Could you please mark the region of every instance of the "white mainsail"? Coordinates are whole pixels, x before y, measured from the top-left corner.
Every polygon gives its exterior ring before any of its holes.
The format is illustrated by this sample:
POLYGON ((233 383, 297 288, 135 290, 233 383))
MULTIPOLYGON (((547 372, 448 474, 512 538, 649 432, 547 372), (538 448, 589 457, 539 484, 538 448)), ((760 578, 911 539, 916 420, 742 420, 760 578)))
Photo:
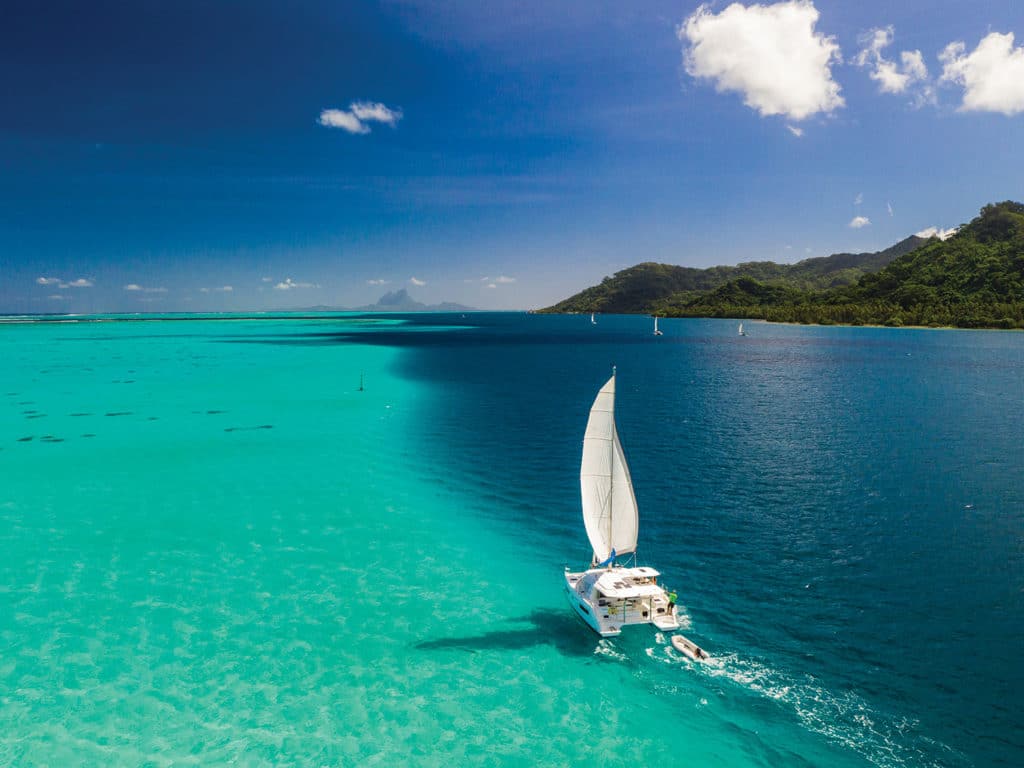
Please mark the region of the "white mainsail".
POLYGON ((583 514, 586 531, 593 549, 595 562, 604 562, 610 557, 613 550, 617 556, 635 552, 638 530, 638 509, 628 468, 615 426, 614 413, 615 377, 614 373, 598 394, 591 409, 585 433, 580 477, 583 514))

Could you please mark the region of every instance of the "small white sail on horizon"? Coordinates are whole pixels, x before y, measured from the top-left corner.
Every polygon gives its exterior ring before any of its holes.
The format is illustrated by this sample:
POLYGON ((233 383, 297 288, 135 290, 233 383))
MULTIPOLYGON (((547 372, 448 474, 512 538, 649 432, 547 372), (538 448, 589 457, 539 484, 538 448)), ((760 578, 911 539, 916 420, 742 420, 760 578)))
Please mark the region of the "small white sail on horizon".
POLYGON ((658 327, 658 317, 656 314, 654 317, 654 329, 653 334, 657 336, 663 335, 663 333, 658 327))
POLYGON ((596 324, 595 313, 592 312, 590 318, 591 324, 596 324))
POLYGON ((746 335, 743 327, 743 323, 740 323, 738 327, 738 335, 740 336, 744 336, 746 335))

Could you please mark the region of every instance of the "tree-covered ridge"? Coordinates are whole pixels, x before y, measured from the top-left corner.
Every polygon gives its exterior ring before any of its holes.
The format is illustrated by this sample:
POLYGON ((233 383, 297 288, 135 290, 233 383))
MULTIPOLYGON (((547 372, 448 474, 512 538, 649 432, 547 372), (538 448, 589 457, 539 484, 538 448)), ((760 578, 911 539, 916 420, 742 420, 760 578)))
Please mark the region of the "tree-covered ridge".
POLYGON ((862 276, 855 284, 823 291, 784 290, 755 281, 733 281, 713 291, 680 303, 662 300, 653 309, 674 316, 708 316, 763 319, 788 322, 1024 328, 1024 204, 1008 201, 983 207, 979 216, 946 241, 933 239, 924 246, 903 255, 878 272, 862 276))
POLYGON ((673 308, 678 312, 695 300, 733 281, 744 279, 806 291, 853 284, 865 274, 879 270, 900 256, 926 243, 925 239, 913 236, 881 252, 855 254, 844 253, 804 260, 795 264, 779 264, 769 261, 741 263, 735 266, 722 266, 700 269, 648 262, 635 265, 606 278, 602 282, 542 311, 555 313, 590 312, 623 313, 645 313, 673 308))

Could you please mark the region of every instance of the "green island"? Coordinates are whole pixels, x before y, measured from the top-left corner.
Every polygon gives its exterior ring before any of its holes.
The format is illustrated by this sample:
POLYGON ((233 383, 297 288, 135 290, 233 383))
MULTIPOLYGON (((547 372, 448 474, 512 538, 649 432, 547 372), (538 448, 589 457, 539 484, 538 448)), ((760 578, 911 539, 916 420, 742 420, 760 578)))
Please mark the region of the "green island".
POLYGON ((910 237, 878 253, 838 254, 788 265, 771 262, 753 262, 702 269, 652 263, 634 265, 541 312, 548 313, 641 313, 672 317, 714 317, 819 324, 827 324, 1024 329, 1024 204, 1007 201, 984 206, 978 216, 947 239, 910 237))

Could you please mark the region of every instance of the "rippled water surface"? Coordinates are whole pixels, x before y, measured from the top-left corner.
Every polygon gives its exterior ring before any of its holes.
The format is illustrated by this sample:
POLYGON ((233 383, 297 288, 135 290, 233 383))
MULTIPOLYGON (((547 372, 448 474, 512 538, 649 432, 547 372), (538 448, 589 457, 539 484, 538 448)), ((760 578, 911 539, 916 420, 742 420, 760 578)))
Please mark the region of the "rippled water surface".
POLYGON ((656 339, 646 318, 468 314, 379 318, 343 316, 1 324, 0 394, 0 764, 183 765, 608 764, 715 765, 1019 766, 1024 760, 1024 460, 1024 334, 748 325, 745 338, 727 321, 666 321, 656 339), (713 664, 694 667, 648 627, 602 642, 573 617, 560 594, 562 565, 582 566, 589 556, 579 513, 578 462, 587 409, 613 364, 618 365, 618 424, 641 506, 640 561, 659 568, 685 605, 689 634, 716 657, 713 664))

